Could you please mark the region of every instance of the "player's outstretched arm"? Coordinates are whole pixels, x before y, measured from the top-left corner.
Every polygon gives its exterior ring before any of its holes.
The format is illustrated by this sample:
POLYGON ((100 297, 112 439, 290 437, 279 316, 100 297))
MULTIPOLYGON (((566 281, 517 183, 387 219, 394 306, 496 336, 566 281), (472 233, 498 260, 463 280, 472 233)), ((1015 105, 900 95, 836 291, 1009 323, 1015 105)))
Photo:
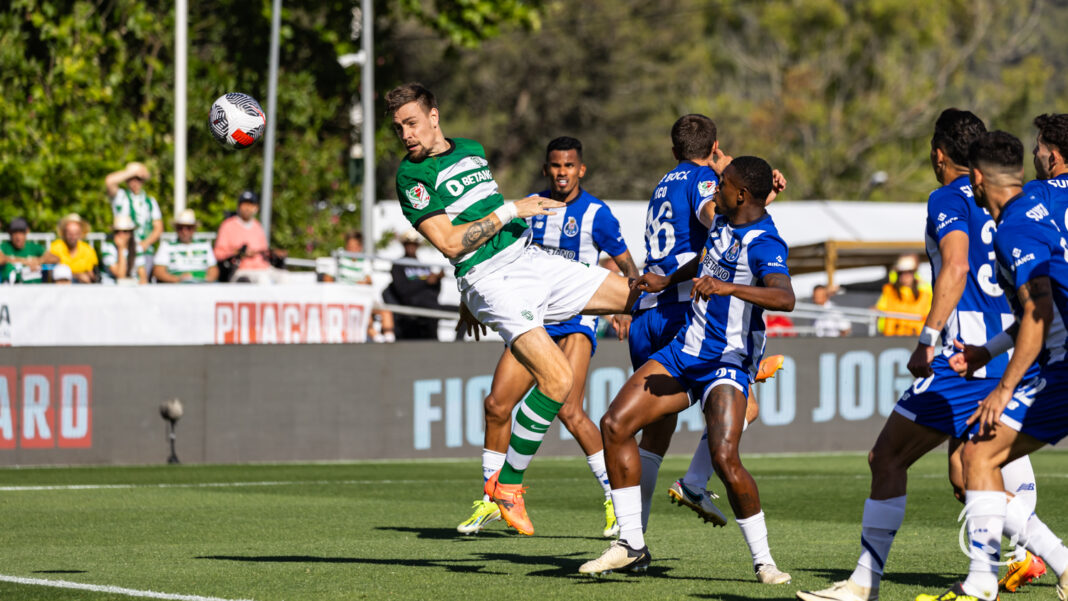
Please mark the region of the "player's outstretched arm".
POLYGON ((929 377, 933 373, 930 366, 933 359, 938 335, 945 326, 947 320, 959 301, 965 288, 969 270, 968 253, 969 237, 962 231, 953 231, 942 238, 939 247, 943 262, 941 271, 934 285, 932 305, 924 324, 924 331, 908 363, 908 368, 914 377, 929 377))
POLYGON ((564 203, 536 196, 531 196, 518 201, 506 203, 492 214, 482 219, 464 224, 454 225, 445 214, 439 214, 424 220, 419 226, 419 230, 430 243, 447 257, 451 259, 457 258, 476 249, 495 235, 509 222, 515 218, 526 218, 537 215, 553 215, 552 209, 562 207, 564 203))
POLYGON ((707 300, 710 296, 732 296, 769 310, 790 312, 794 309, 795 298, 790 277, 782 273, 770 273, 762 279, 763 286, 755 286, 736 284, 732 282, 726 282, 710 276, 705 276, 694 280, 694 286, 691 292, 692 297, 700 297, 707 300))
POLYGON ((980 404, 978 409, 969 417, 968 425, 979 422, 983 432, 990 432, 999 421, 1001 415, 1011 399, 1026 372, 1038 357, 1043 347, 1053 315, 1053 305, 1050 281, 1046 275, 1031 280, 1018 288, 1017 297, 1022 309, 1016 337, 1015 350, 997 386, 980 404))
MULTIPOLYGON (((622 274, 630 281, 636 281, 641 275, 630 253, 628 249, 622 253, 611 257, 622 274)), ((619 341, 628 338, 631 319, 630 314, 615 314, 610 319, 611 323, 617 334, 619 341)), ((633 306, 634 299, 629 299, 628 306, 633 306)))

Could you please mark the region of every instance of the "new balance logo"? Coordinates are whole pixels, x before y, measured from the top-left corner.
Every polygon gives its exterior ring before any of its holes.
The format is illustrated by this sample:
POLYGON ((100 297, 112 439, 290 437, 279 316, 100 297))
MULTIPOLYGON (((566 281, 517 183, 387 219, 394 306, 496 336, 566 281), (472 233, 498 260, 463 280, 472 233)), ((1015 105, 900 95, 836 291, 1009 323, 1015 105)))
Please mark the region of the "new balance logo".
POLYGON ((1038 204, 1026 212, 1026 215, 1030 218, 1036 221, 1039 221, 1048 216, 1049 212, 1044 205, 1038 204))

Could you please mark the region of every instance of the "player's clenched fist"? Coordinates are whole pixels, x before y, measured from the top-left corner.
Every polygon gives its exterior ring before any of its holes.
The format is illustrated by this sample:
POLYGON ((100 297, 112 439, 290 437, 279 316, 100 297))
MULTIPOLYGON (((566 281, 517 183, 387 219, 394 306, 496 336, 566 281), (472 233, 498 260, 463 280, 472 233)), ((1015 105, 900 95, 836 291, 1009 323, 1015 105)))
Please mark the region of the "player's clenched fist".
POLYGON ((718 279, 710 276, 704 276, 699 278, 694 279, 694 285, 691 291, 691 298, 699 297, 703 300, 706 300, 712 296, 725 296, 730 295, 733 291, 733 284, 718 279))
POLYGON ((653 293, 659 292, 665 289, 670 283, 670 277, 649 272, 642 275, 631 282, 631 288, 640 290, 644 292, 653 293))

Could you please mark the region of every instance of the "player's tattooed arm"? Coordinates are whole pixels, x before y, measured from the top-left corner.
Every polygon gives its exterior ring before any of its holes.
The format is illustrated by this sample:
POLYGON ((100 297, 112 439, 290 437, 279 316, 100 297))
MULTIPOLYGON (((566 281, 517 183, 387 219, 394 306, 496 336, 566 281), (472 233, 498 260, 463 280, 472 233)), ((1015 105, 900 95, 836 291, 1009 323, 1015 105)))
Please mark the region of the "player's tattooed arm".
POLYGON ((1049 326, 1053 318, 1053 302, 1049 277, 1043 276, 1033 279, 1017 288, 1017 297, 1021 310, 1013 353, 1005 370, 998 384, 981 403, 979 407, 968 420, 969 424, 979 422, 983 428, 983 432, 988 432, 994 428, 998 422, 1001 414, 1010 401, 1017 387, 1042 350, 1049 326))
POLYGON ((629 251, 625 251, 619 255, 613 257, 613 260, 623 275, 625 277, 629 280, 635 280, 641 275, 629 251))
MULTIPOLYGON (((420 221, 418 228, 428 241, 447 257, 453 260, 476 249, 490 239, 512 220, 506 216, 503 220, 498 216, 497 212, 481 219, 467 223, 454 225, 446 213, 442 212, 420 221)), ((561 207, 564 203, 534 196, 506 204, 505 209, 509 205, 514 205, 513 218, 525 218, 537 215, 553 215, 552 209, 561 207)))

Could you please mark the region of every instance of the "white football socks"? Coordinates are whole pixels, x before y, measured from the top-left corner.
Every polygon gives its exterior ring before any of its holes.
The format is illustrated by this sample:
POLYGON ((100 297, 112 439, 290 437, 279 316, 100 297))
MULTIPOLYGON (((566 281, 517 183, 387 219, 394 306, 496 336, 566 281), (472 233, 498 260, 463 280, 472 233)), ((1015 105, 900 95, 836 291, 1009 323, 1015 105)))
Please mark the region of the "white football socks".
POLYGON ((634 549, 642 549, 645 545, 644 537, 641 525, 642 503, 640 486, 632 486, 624 488, 611 490, 611 496, 617 521, 620 528, 619 538, 634 549))
POLYGON ((1063 545, 1061 540, 1038 518, 1036 514, 1032 514, 1026 526, 1027 540, 1027 548, 1044 560, 1049 567, 1058 575, 1064 574, 1068 567, 1068 549, 1063 545))
MULTIPOLYGON (((483 479, 484 483, 490 479, 494 474, 501 469, 505 462, 506 454, 483 448, 482 455, 482 463, 483 479)), ((483 501, 490 501, 489 496, 484 494, 483 501)))
POLYGON ((776 565, 771 555, 768 540, 768 534, 763 511, 747 518, 736 519, 751 553, 754 567, 765 564, 776 565))
POLYGON ((658 472, 662 462, 663 457, 647 450, 639 448, 639 452, 641 465, 641 473, 640 484, 642 508, 641 523, 643 532, 647 530, 652 500, 654 494, 658 476, 658 472))
POLYGON ((983 599, 992 600, 996 598, 998 593, 998 567, 1000 559, 1001 540, 1006 513, 1007 499, 1004 491, 968 490, 966 494, 966 524, 969 535, 971 560, 969 574, 962 587, 965 592, 983 599))
POLYGON ((883 500, 867 499, 864 507, 861 538, 862 550, 855 569, 850 578, 858 586, 869 588, 878 588, 880 583, 887 557, 895 536, 903 522, 906 503, 906 495, 883 500))
POLYGON ((682 480, 683 484, 692 489, 706 490, 708 482, 715 473, 708 444, 707 433, 707 428, 701 438, 692 458, 687 471, 682 480))
POLYGON ((603 449, 594 454, 587 456, 586 459, 589 467, 594 476, 601 485, 603 489, 606 499, 610 499, 610 493, 611 489, 607 473, 605 462, 603 449))
POLYGON ((1026 555, 1026 525, 1037 504, 1037 495, 1035 475, 1029 457, 1025 455, 1007 464, 1001 469, 1004 489, 1010 495, 1004 527, 1004 536, 1010 539, 1015 545, 1014 560, 1022 561, 1026 555))

